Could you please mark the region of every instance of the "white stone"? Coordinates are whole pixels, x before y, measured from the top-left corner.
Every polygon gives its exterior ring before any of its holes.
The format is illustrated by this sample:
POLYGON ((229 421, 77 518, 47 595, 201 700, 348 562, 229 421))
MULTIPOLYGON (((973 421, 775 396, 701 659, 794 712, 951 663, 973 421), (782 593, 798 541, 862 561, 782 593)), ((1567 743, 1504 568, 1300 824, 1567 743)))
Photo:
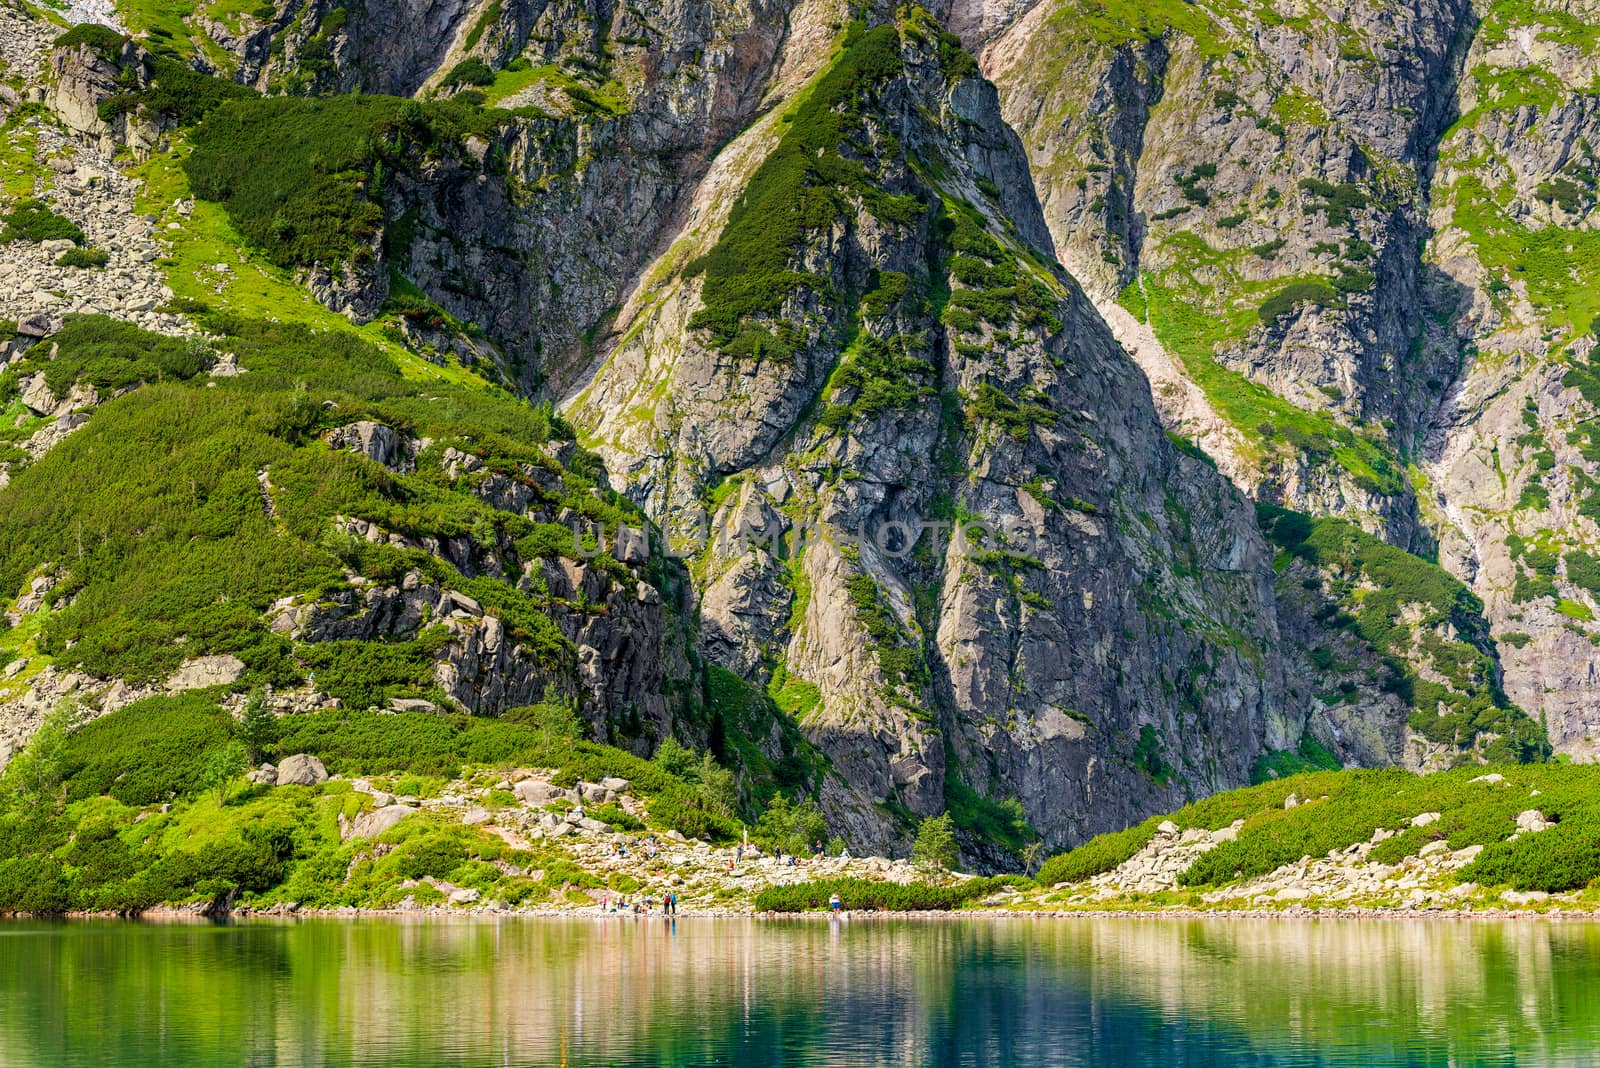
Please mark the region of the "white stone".
POLYGON ((278 766, 277 785, 301 785, 308 786, 319 785, 327 781, 329 776, 320 760, 314 756, 298 754, 284 758, 278 766))
POLYGON ((169 691, 178 692, 236 683, 243 675, 246 667, 243 661, 231 655, 201 657, 189 660, 180 666, 166 682, 166 687, 169 691))
POLYGON ((1520 833, 1535 833, 1546 829, 1552 825, 1539 810, 1529 809, 1521 812, 1514 818, 1520 833))
POLYGON ((418 811, 412 807, 400 805, 391 805, 362 813, 343 826, 341 838, 348 840, 353 838, 374 839, 418 811))

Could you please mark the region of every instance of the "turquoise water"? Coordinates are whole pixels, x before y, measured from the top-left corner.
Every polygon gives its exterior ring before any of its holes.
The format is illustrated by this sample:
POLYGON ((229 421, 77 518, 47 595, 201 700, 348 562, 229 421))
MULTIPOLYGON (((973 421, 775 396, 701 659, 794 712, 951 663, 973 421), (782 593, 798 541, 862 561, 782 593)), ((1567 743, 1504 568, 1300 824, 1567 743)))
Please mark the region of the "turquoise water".
POLYGON ((1600 925, 1548 922, 1114 919, 925 921, 855 919, 780 921, 612 918, 568 919, 300 921, 208 925, 74 922, 0 925, 0 1066, 382 1065, 386 1066, 645 1065, 1053 1065, 1258 1066, 1595 1064, 1600 1061, 1600 925))

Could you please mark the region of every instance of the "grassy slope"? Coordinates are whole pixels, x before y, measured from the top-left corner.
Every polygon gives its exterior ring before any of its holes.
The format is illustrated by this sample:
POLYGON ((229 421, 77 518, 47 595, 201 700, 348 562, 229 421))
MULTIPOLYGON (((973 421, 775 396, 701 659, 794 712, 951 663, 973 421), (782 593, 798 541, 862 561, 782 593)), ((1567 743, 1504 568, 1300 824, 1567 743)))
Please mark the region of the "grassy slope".
MULTIPOLYGON (((1240 432, 1249 450, 1245 458, 1258 462, 1302 456, 1343 469, 1366 490, 1395 495, 1405 484, 1390 445, 1375 428, 1349 428, 1328 412, 1300 406, 1218 363, 1217 354, 1237 349, 1280 313, 1308 295, 1316 303, 1336 308, 1344 302, 1329 273, 1338 270, 1350 280, 1362 277, 1357 269, 1361 244, 1354 234, 1333 264, 1319 266, 1320 274, 1295 275, 1267 267, 1273 258, 1273 242, 1254 247, 1234 229, 1261 206, 1250 202, 1273 182, 1264 180, 1247 198, 1224 209, 1241 213, 1197 222, 1196 205, 1204 209, 1210 202, 1207 176, 1201 173, 1173 176, 1186 197, 1175 210, 1150 215, 1149 245, 1171 266, 1144 273, 1124 290, 1119 299, 1138 318, 1147 322, 1216 409, 1240 432)), ((1113 50, 1160 39, 1204 73, 1198 87, 1168 85, 1169 97, 1191 89, 1211 105, 1214 88, 1227 85, 1232 72, 1267 62, 1250 42, 1253 36, 1285 25, 1295 33, 1330 42, 1344 57, 1355 59, 1369 54, 1368 46, 1344 25, 1314 13, 1286 18, 1272 4, 1241 0, 1199 6, 1175 0, 1141 4, 1125 0, 1061 0, 1029 46, 1042 97, 1092 67, 1113 50)), ((1294 86, 1284 87, 1266 114, 1235 98, 1236 119, 1279 131, 1328 125, 1326 110, 1294 86)), ((1105 170, 1088 149, 1062 153, 1054 168, 1086 180, 1105 170)), ((1305 196, 1294 186, 1298 176, 1272 173, 1287 199, 1299 198, 1307 215, 1317 215, 1325 203, 1315 195, 1305 196)), ((1071 123, 1080 104, 1073 94, 1054 94, 1062 120, 1071 123)), ((1233 94, 1217 89, 1216 103, 1233 94)), ((1104 255, 1114 263, 1120 254, 1109 250, 1104 255)), ((1351 187, 1345 195, 1367 195, 1351 187)))
MULTIPOLYGON (((232 778, 224 790, 201 787, 208 766, 236 729, 211 692, 139 701, 66 737, 46 793, 30 791, 31 761, 14 764, 0 783, 0 909, 137 911, 159 904, 228 898, 258 907, 289 900, 311 908, 392 906, 408 895, 424 906, 443 900, 432 888, 400 885, 429 875, 509 904, 557 904, 601 881, 573 867, 562 850, 545 844, 521 851, 483 829, 426 811, 379 837, 384 850, 362 840, 341 842, 337 817, 353 818, 374 803, 341 779, 318 787, 251 788, 232 778)), ((333 711, 277 721, 265 755, 310 751, 336 772, 371 775, 375 785, 403 796, 430 798, 446 791, 477 797, 514 766, 556 767, 558 784, 622 775, 647 802, 649 826, 710 838, 728 838, 738 826, 700 788, 698 781, 614 749, 522 723, 461 717, 333 711)), ((490 791, 484 803, 494 809, 517 806, 513 795, 490 791)))
MULTIPOLYGON (((1593 908, 1600 900, 1600 768, 1564 765, 1515 765, 1496 768, 1469 767, 1422 777, 1398 770, 1314 772, 1220 794, 1122 832, 1102 836, 1045 863, 1038 876, 1040 884, 1074 883, 1117 867, 1149 843, 1164 819, 1187 828, 1221 829, 1243 819, 1237 838, 1200 855, 1179 877, 1180 886, 1203 892, 1236 885, 1307 857, 1317 858, 1371 840, 1379 828, 1398 833, 1374 846, 1368 860, 1387 865, 1401 863, 1435 840, 1454 850, 1484 845, 1476 860, 1460 870, 1456 879, 1486 887, 1486 901, 1497 888, 1578 893, 1577 901, 1593 908), (1536 833, 1517 835, 1516 814, 1534 808, 1556 825, 1536 833), (1435 811, 1441 818, 1420 827, 1411 826, 1412 817, 1435 811), (1306 801, 1286 809, 1291 793, 1306 801)), ((1179 893, 1156 899, 1156 903, 1204 906, 1200 896, 1179 893)))

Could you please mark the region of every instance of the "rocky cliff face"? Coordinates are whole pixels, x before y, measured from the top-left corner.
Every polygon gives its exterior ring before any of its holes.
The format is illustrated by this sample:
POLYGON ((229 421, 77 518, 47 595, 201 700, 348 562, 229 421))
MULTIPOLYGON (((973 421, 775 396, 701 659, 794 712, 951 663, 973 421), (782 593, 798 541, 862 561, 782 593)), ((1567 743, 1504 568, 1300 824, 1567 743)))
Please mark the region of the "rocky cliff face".
POLYGON ((1560 747, 1591 753, 1594 661, 1586 550, 1594 536, 1581 509, 1591 475, 1581 427, 1589 409, 1580 387, 1594 336, 1589 240, 1594 218, 1594 5, 1443 2, 1423 5, 1353 4, 1322 13, 1287 5, 1154 5, 1134 16, 1097 5, 1045 3, 986 32, 985 70, 997 83, 1007 118, 1022 135, 1061 254, 1149 375, 1166 425, 1198 441, 1241 488, 1309 512, 1347 516, 1396 544, 1425 552, 1438 543, 1441 564, 1475 589, 1500 639, 1507 692, 1524 707, 1544 711, 1560 747))
POLYGON ((1527 8, 1505 2, 1487 5, 1455 93, 1457 120, 1441 143, 1430 216, 1433 232, 1424 255, 1452 317, 1433 343, 1464 352, 1463 373, 1444 390, 1421 457, 1431 488, 1430 513, 1440 535, 1442 563, 1471 584, 1487 604, 1506 662, 1506 689, 1515 699, 1547 716, 1553 742, 1574 756, 1593 757, 1600 732, 1594 617, 1600 580, 1594 569, 1596 452, 1591 429, 1600 392, 1593 385, 1600 286, 1596 145, 1600 145, 1599 6, 1568 1, 1527 8))
MULTIPOLYGON (((1143 382, 1074 282, 1051 268, 1052 242, 1030 191, 1019 146, 999 121, 996 98, 933 24, 901 22, 848 43, 793 110, 769 116, 726 151, 690 232, 657 265, 617 322, 623 339, 571 409, 634 498, 694 550, 707 650, 732 670, 772 682, 833 764, 835 815, 874 845, 893 839, 897 810, 927 816, 964 791, 1019 801, 1029 823, 1053 842, 1124 822, 1157 800, 1247 779, 1258 756, 1299 744, 1309 706, 1288 700, 1276 622, 1271 561, 1248 510, 1210 466, 1175 449, 1160 431, 1143 382), (760 225, 795 210, 815 176, 786 187, 786 166, 833 153, 854 182, 804 210, 809 225, 796 234, 760 225), (806 275, 762 277, 764 303, 725 286, 731 258, 748 279, 766 242, 789 245, 806 275), (937 527, 976 522, 995 532, 985 543, 950 544, 937 527), (838 142, 812 143, 806 132, 836 121, 838 142)), ((1382 709, 1378 730, 1405 733, 1404 716, 1382 709)))
MULTIPOLYGON (((1419 345, 1425 273, 1415 254, 1425 235, 1426 196, 1435 143, 1452 112, 1449 92, 1473 18, 1464 1, 1421 4, 1353 3, 1317 14, 1245 4, 1155 4, 1139 16, 1112 14, 1098 4, 1040 4, 986 51, 988 71, 1000 87, 1007 115, 1030 149, 1048 219, 1067 263, 1103 305, 1119 302, 1153 332, 1203 398, 1176 389, 1157 394, 1171 423, 1214 453, 1231 455, 1230 471, 1246 489, 1316 513, 1347 515, 1400 545, 1426 546, 1400 460, 1426 428, 1439 382, 1455 372, 1455 356, 1419 345)), ((1137 352, 1134 323, 1124 323, 1122 334, 1137 352)))
MULTIPOLYGON (((497 359, 523 389, 556 395, 620 488, 688 562, 686 574, 665 563, 659 538, 613 567, 521 551, 504 535, 399 529, 375 513, 328 515, 328 536, 429 558, 439 567, 361 572, 335 591, 282 591, 261 622, 298 648, 329 642, 427 643, 436 698, 490 716, 555 693, 578 700, 594 731, 645 748, 668 734, 732 747, 752 781, 785 763, 786 784, 813 790, 853 847, 902 848, 918 818, 950 809, 978 861, 1009 865, 1032 837, 1061 846, 1219 789, 1319 761, 1437 767, 1457 759, 1538 755, 1537 710, 1568 750, 1585 753, 1595 558, 1586 554, 1593 303, 1586 287, 1595 193, 1588 0, 1539 10, 1355 0, 1334 13, 1281 4, 992 4, 849 11, 834 3, 508 3, 305 5, 193 20, 193 61, 271 93, 379 92, 450 101, 459 135, 392 137, 355 182, 381 215, 359 257, 301 271, 317 298, 435 361, 497 359), (482 579, 532 599, 571 655, 555 663, 509 633, 507 610, 473 594, 482 579), (395 317, 384 294, 426 302, 438 315, 395 317), (1536 100, 1517 90, 1529 66, 1554 71, 1536 100)), ((547 478, 567 465, 525 467, 462 441, 441 455, 404 431, 338 423, 326 443, 433 486, 544 527, 595 516, 547 478)), ((134 141, 103 105, 131 91, 130 120, 169 115, 150 104, 170 61, 118 40, 116 51, 57 48, 45 81, 72 129, 109 145, 134 141)), ((176 118, 140 141, 151 155, 190 136, 176 118)))

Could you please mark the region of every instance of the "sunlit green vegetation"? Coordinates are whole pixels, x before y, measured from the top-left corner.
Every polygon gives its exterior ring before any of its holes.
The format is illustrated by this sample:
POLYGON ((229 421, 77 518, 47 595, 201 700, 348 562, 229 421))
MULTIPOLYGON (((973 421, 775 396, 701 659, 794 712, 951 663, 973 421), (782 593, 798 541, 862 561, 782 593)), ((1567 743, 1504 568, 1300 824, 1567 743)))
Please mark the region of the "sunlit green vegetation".
POLYGON ((1488 750, 1491 760, 1543 760, 1549 753, 1543 729, 1509 701, 1498 684, 1499 673, 1481 602, 1462 583, 1436 565, 1380 541, 1344 520, 1312 518, 1262 503, 1257 506, 1262 528, 1273 542, 1295 556, 1323 570, 1336 605, 1334 621, 1353 630, 1387 663, 1391 676, 1388 685, 1412 703, 1411 726, 1431 741, 1469 748, 1480 733, 1496 736, 1488 750))
POLYGON ((827 879, 784 886, 767 887, 756 896, 754 906, 757 911, 790 912, 817 911, 829 908, 830 895, 837 894, 843 909, 855 911, 921 911, 957 909, 1008 886, 1025 885, 1027 881, 1016 875, 965 880, 948 885, 881 882, 858 878, 827 879))
MULTIPOLYGON (((512 904, 540 901, 571 889, 601 885, 558 852, 516 853, 491 834, 423 813, 383 834, 384 852, 341 837, 337 821, 372 805, 340 780, 317 787, 251 787, 230 776, 214 780, 211 770, 243 758, 242 723, 218 708, 212 695, 193 693, 139 701, 69 733, 53 718, 0 780, 0 911, 139 910, 184 901, 266 904, 290 900, 309 907, 393 907, 407 892, 401 881, 433 876, 512 904), (500 859, 545 871, 541 881, 490 864, 500 859)), ((708 787, 700 776, 717 765, 695 760, 692 778, 610 747, 579 740, 576 719, 537 706, 495 720, 413 713, 392 714, 338 710, 267 721, 262 755, 274 759, 296 752, 316 755, 334 772, 375 775, 398 793, 434 796, 447 780, 482 773, 489 781, 512 765, 555 768, 558 784, 622 775, 647 805, 649 827, 719 840, 733 836, 738 825, 726 811, 725 784, 708 787)), ((418 903, 440 901, 423 887, 418 903)))
POLYGON ((746 185, 714 247, 690 265, 689 272, 704 276, 703 307, 691 318, 691 327, 707 330, 718 348, 751 356, 784 355, 792 342, 753 320, 774 315, 795 288, 818 288, 825 283, 819 276, 795 269, 794 263, 808 235, 833 223, 850 195, 864 198, 873 213, 888 223, 908 223, 927 209, 920 201, 879 191, 865 165, 840 153, 841 146, 863 134, 863 108, 867 94, 901 70, 900 42, 894 26, 881 26, 866 32, 855 26, 844 50, 784 121, 783 136, 746 185))
POLYGON ((1487 847, 1475 861, 1455 873, 1459 881, 1551 892, 1581 889, 1600 879, 1600 773, 1591 767, 1547 764, 1486 767, 1475 765, 1422 776, 1396 769, 1312 772, 1223 793, 1120 832, 1102 835, 1045 863, 1036 880, 1043 886, 1079 882, 1117 867, 1149 843, 1163 819, 1179 828, 1217 830, 1243 819, 1237 837, 1201 854, 1179 877, 1180 884, 1193 887, 1225 886, 1269 873, 1306 856, 1319 857, 1371 839, 1379 829, 1390 835, 1368 854, 1373 863, 1393 864, 1413 855, 1430 842, 1444 841, 1453 851, 1477 844, 1487 847), (1529 808, 1537 810, 1555 826, 1543 831, 1518 834, 1516 816, 1529 808), (1439 812, 1440 818, 1423 826, 1412 826, 1413 816, 1439 812), (1302 800, 1297 806, 1284 807, 1291 793, 1302 800), (1500 781, 1483 778, 1493 772, 1500 781))

